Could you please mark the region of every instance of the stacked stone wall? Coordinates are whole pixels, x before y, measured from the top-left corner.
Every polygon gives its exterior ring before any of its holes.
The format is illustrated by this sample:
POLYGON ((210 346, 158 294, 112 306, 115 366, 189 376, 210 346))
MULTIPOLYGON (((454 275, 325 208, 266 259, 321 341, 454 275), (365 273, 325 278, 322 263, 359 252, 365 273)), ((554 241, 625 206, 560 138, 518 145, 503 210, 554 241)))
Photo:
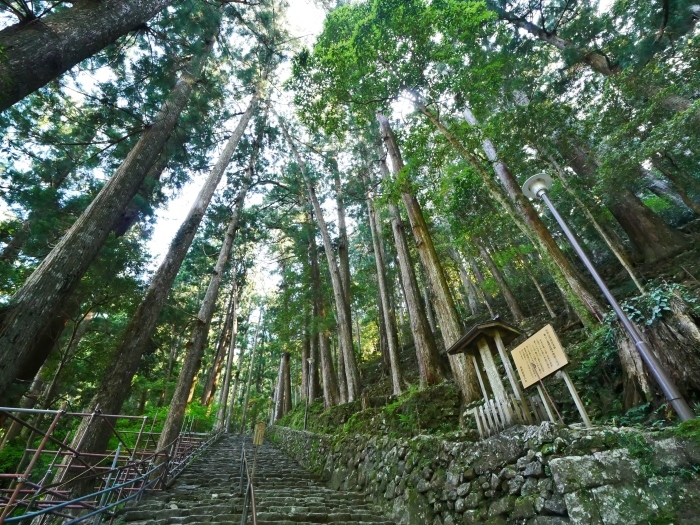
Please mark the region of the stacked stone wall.
POLYGON ((274 426, 269 431, 270 440, 306 468, 322 476, 334 488, 364 491, 401 525, 446 525, 480 523, 538 525, 583 524, 587 525, 674 524, 700 524, 700 450, 695 441, 619 428, 578 429, 545 423, 540 426, 516 427, 484 441, 470 441, 468 434, 447 439, 439 436, 419 436, 409 439, 384 436, 326 436, 274 426))

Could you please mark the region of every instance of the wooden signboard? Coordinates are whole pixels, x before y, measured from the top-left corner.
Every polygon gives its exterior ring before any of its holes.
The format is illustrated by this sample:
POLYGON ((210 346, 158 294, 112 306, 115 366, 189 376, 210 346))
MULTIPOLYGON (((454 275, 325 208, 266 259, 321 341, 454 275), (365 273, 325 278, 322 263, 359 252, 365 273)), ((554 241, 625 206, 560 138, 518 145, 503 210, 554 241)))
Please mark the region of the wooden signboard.
POLYGON ((527 388, 546 376, 554 373, 565 366, 568 362, 567 357, 552 326, 547 325, 512 351, 512 355, 522 383, 523 387, 527 388))

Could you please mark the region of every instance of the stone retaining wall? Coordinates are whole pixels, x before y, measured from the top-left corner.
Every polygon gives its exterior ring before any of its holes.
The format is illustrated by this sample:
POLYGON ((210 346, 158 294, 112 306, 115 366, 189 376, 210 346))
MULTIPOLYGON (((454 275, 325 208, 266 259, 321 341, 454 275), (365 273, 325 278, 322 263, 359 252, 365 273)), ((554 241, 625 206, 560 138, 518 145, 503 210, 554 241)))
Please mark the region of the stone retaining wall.
POLYGON ((468 434, 448 439, 434 436, 420 436, 409 439, 358 435, 340 437, 326 436, 279 427, 269 428, 270 440, 306 468, 319 474, 333 487, 364 491, 401 525, 446 525, 479 523, 500 524, 557 525, 566 523, 591 525, 670 524, 700 524, 700 448, 693 441, 617 428, 576 429, 544 423, 540 426, 516 427, 481 442, 463 441, 468 434))

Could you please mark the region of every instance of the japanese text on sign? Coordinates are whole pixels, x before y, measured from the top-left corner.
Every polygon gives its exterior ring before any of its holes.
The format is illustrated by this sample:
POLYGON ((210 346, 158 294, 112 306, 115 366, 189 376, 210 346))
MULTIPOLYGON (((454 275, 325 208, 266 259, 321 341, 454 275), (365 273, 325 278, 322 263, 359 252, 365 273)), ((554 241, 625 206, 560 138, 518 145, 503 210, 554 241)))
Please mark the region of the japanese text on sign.
POLYGON ((541 379, 564 367, 568 362, 567 357, 552 326, 547 325, 512 351, 512 355, 524 389, 541 379))

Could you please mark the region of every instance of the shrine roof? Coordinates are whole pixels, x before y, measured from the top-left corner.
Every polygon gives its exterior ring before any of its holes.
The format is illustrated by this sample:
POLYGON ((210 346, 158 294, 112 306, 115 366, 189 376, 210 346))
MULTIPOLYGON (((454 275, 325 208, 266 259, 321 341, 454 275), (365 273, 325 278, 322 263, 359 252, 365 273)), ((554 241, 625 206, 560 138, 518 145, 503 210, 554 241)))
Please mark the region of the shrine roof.
POLYGON ((505 346, 523 333, 512 326, 499 320, 494 319, 474 326, 447 350, 447 354, 454 355, 462 353, 476 353, 478 350, 478 341, 484 337, 492 348, 496 331, 499 334, 505 346))

